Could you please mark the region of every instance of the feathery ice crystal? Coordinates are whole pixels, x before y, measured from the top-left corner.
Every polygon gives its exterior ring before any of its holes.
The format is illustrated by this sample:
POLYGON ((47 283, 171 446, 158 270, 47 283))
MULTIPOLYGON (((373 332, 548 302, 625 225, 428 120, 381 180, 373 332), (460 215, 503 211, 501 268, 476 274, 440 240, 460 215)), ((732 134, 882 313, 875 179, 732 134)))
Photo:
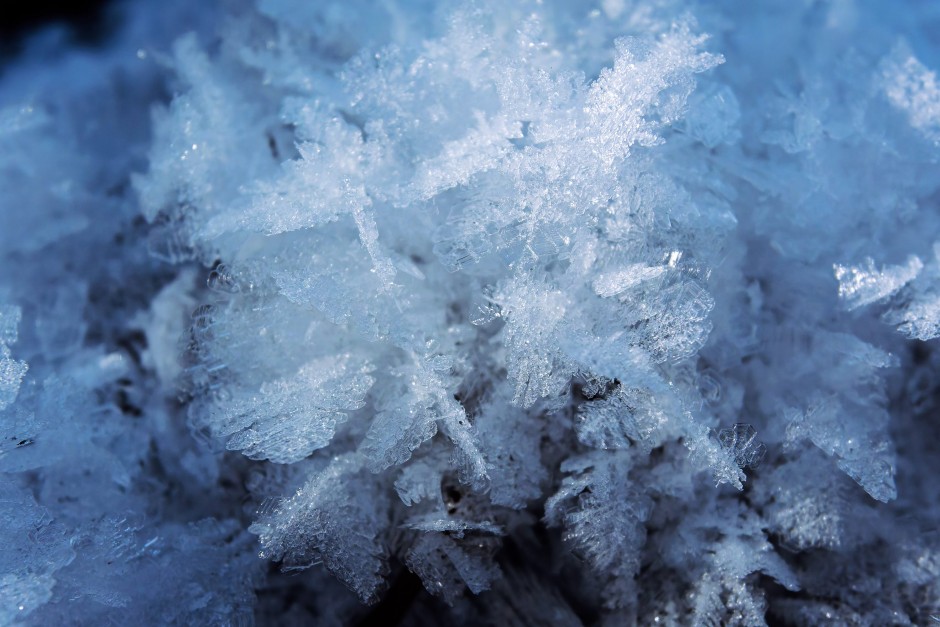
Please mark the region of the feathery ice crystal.
POLYGON ((115 32, 88 50, 53 29, 34 37, 0 74, 0 482, 0 624, 272 624, 595 624, 924 624, 940 620, 940 550, 936 401, 940 384, 940 113, 938 8, 913 0, 900 11, 886 3, 840 0, 705 3, 692 0, 303 2, 272 0, 193 3, 173 1, 115 4, 115 32))

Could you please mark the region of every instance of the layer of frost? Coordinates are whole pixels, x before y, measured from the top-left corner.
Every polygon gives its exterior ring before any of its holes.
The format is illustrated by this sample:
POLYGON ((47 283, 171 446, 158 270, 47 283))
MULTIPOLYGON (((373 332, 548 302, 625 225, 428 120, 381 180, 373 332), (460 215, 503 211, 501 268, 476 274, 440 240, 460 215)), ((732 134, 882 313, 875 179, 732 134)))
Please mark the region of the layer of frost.
POLYGON ((171 2, 116 3, 111 34, 86 49, 55 28, 36 34, 0 73, 0 521, 0 624, 354 624, 384 620, 406 624, 928 624, 940 615, 936 426, 940 324, 940 114, 938 10, 926 2, 898 8, 869 2, 524 1, 171 2))

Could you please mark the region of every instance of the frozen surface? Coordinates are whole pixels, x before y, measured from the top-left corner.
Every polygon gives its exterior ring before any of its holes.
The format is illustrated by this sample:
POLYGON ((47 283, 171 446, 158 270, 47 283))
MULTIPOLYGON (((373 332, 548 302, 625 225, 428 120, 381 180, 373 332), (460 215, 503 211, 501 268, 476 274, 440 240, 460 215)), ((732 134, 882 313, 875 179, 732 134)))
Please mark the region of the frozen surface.
POLYGON ((115 2, 111 33, 93 47, 77 47, 62 28, 38 32, 0 71, 0 625, 117 624, 297 625, 404 624, 926 625, 940 620, 939 404, 940 378, 940 47, 940 11, 931 2, 787 1, 712 3, 692 0, 311 2, 275 0, 190 2, 115 2))

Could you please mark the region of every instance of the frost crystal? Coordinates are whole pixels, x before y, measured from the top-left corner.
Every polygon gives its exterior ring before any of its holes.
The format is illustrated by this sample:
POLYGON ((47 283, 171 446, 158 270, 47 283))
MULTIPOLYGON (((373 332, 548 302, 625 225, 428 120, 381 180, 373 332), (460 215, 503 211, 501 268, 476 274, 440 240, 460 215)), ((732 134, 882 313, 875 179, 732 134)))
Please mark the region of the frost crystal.
POLYGON ((315 476, 292 497, 281 502, 271 514, 263 517, 249 529, 259 535, 263 550, 261 556, 280 560, 287 569, 300 569, 323 562, 329 570, 357 593, 363 601, 375 600, 386 567, 382 533, 387 517, 387 501, 382 493, 376 490, 375 481, 361 470, 361 462, 354 455, 337 459, 315 476))
POLYGON ((95 41, 62 25, 11 36, 5 19, 0 59, 0 365, 0 625, 207 625, 506 624, 597 625, 928 624, 940 613, 940 502, 935 487, 940 396, 940 85, 940 12, 933 3, 829 2, 648 0, 474 0, 250 0, 114 2, 95 41))
POLYGON ((748 467, 755 469, 760 465, 766 454, 766 448, 764 444, 756 439, 757 431, 751 424, 739 423, 731 427, 720 430, 718 434, 719 442, 733 457, 736 464, 741 468, 748 467))
POLYGON ((555 525, 563 524, 565 528, 564 538, 599 571, 610 575, 613 579, 604 593, 608 604, 615 606, 630 604, 635 593, 633 579, 641 563, 640 551, 646 537, 645 522, 650 514, 651 504, 647 496, 632 486, 627 478, 616 474, 630 459, 628 455, 598 453, 566 461, 562 466, 562 471, 568 474, 557 493, 546 502, 546 520, 555 525))
POLYGON ((10 345, 16 342, 17 332, 21 317, 21 308, 5 305, 0 305, 0 412, 15 401, 23 378, 28 370, 26 362, 14 360, 11 356, 10 345))
POLYGON ((834 269, 836 278, 839 282, 839 296, 845 301, 848 308, 853 309, 871 304, 894 294, 918 275, 923 268, 923 264, 919 258, 911 256, 905 266, 898 266, 877 270, 872 259, 867 259, 864 265, 857 267, 836 265, 834 269))
POLYGON ((892 104, 907 114, 913 127, 921 131, 934 142, 940 142, 940 86, 937 82, 936 73, 925 66, 914 56, 906 44, 898 44, 882 66, 885 93, 892 104))
POLYGON ((374 380, 367 374, 370 370, 368 364, 349 355, 337 355, 304 364, 293 377, 262 384, 260 392, 246 397, 236 396, 220 404, 212 422, 220 435, 232 435, 227 445, 230 450, 239 450, 252 459, 267 459, 279 463, 289 463, 302 460, 315 450, 327 446, 335 433, 337 423, 346 420, 348 412, 362 407, 364 397, 374 380))

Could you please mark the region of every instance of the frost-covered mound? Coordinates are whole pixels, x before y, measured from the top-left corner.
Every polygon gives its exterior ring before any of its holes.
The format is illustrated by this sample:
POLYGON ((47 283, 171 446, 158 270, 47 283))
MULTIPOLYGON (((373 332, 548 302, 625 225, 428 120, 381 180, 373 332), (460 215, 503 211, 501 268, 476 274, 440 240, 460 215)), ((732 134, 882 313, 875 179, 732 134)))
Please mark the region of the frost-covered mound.
POLYGON ((256 0, 197 3, 168 0, 116 5, 116 32, 97 49, 72 48, 61 32, 43 32, 0 75, 0 625, 168 624, 259 625, 592 625, 929 624, 940 620, 940 422, 940 83, 940 9, 932 2, 798 1, 404 2, 256 0))

